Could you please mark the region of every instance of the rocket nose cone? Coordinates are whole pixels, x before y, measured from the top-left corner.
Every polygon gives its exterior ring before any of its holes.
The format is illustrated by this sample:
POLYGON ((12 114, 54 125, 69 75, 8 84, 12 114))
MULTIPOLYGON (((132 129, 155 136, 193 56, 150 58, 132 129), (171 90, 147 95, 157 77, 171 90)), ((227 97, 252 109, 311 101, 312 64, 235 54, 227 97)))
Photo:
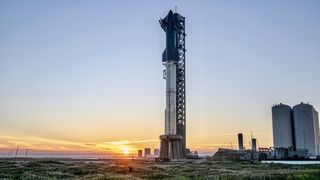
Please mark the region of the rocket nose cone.
POLYGON ((167 16, 169 18, 173 17, 173 13, 172 10, 170 10, 167 16))
POLYGON ((168 22, 172 21, 174 19, 174 15, 172 11, 173 10, 170 10, 166 18, 167 18, 168 22))

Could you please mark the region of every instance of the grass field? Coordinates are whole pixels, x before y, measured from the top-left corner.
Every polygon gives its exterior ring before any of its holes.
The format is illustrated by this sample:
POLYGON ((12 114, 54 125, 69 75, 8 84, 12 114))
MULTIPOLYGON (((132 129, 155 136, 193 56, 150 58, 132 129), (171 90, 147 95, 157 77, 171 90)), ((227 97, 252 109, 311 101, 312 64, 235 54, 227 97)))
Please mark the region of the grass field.
POLYGON ((220 161, 194 160, 180 162, 160 163, 144 160, 134 160, 129 159, 109 160, 92 161, 60 159, 33 159, 26 162, 22 161, 13 162, 0 160, 0 179, 87 179, 218 179, 304 179, 320 179, 320 165, 287 165, 254 163, 246 161, 235 162, 231 161, 220 161), (133 169, 129 173, 129 168, 133 169))

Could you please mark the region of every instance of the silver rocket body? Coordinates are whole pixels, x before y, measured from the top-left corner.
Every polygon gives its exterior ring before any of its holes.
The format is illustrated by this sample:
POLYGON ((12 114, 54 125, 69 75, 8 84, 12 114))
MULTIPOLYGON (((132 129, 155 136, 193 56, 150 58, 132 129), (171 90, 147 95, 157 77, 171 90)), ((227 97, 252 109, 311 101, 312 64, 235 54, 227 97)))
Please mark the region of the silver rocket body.
POLYGON ((175 135, 177 131, 176 128, 176 65, 174 61, 169 61, 164 63, 166 75, 165 77, 166 83, 166 99, 165 118, 165 135, 175 135))

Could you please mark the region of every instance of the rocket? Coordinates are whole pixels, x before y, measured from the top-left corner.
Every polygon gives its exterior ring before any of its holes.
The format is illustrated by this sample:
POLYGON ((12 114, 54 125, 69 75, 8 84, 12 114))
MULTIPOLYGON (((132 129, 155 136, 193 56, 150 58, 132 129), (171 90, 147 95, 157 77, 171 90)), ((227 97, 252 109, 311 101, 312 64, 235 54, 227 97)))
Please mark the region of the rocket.
POLYGON ((176 45, 177 36, 176 29, 176 18, 172 11, 170 10, 167 16, 159 21, 162 28, 166 33, 166 48, 162 55, 162 61, 165 68, 164 72, 166 83, 166 98, 165 121, 165 135, 176 135, 177 131, 176 124, 176 71, 176 63, 178 60, 178 51, 176 45))
POLYGON ((162 63, 165 67, 164 76, 166 83, 166 92, 165 115, 165 134, 160 136, 160 159, 180 159, 186 157, 187 149, 186 150, 185 121, 185 34, 185 18, 176 12, 174 13, 170 10, 167 16, 159 21, 161 28, 166 32, 166 47, 162 55, 162 63))

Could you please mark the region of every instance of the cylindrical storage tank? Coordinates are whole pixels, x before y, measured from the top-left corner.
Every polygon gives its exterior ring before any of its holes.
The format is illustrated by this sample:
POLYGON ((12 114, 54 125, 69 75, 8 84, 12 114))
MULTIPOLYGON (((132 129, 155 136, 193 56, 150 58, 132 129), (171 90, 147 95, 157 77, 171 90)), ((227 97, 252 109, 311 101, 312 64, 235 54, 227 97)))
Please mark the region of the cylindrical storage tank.
POLYGON ((243 134, 241 133, 238 134, 238 139, 239 149, 240 151, 244 150, 243 143, 243 134))
POLYGON ((303 103, 302 103, 293 107, 294 131, 296 142, 296 148, 307 149, 308 149, 310 154, 314 155, 318 154, 318 139, 317 135, 318 129, 320 127, 316 127, 318 123, 316 117, 317 114, 315 110, 312 105, 303 103))
POLYGON ((272 117, 273 133, 273 137, 274 147, 278 148, 281 147, 294 147, 294 140, 293 127, 293 123, 291 107, 287 105, 281 103, 278 105, 276 105, 272 107, 272 117))
POLYGON ((316 134, 315 132, 316 137, 317 141, 316 139, 317 144, 316 147, 318 155, 320 155, 320 136, 319 121, 319 116, 317 111, 315 110, 314 109, 314 114, 315 126, 315 130, 316 134))
POLYGON ((252 151, 257 151, 257 143, 255 138, 252 138, 252 151))

